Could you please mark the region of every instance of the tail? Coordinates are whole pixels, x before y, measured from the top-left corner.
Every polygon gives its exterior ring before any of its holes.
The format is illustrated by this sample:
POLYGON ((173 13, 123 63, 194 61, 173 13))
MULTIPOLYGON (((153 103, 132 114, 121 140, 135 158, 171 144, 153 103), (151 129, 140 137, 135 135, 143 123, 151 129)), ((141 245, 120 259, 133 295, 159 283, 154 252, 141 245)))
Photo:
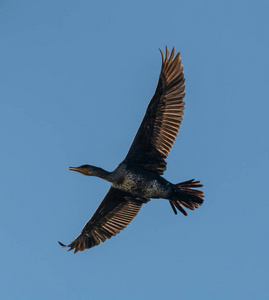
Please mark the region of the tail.
POLYGON ((204 186, 199 182, 201 181, 194 181, 194 179, 187 181, 177 184, 176 183, 176 187, 180 190, 175 197, 170 200, 170 204, 175 214, 177 214, 177 212, 176 208, 186 216, 188 216, 187 215, 186 211, 180 206, 182 205, 187 208, 193 210, 199 207, 199 205, 202 205, 204 196, 202 191, 195 189, 199 188, 204 186))

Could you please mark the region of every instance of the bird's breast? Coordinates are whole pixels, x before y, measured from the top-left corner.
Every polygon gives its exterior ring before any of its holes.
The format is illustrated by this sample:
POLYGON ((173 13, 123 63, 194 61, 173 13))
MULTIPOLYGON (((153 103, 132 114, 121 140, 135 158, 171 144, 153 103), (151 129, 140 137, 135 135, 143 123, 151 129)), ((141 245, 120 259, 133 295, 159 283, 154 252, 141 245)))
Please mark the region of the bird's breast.
POLYGON ((120 172, 122 176, 120 176, 118 181, 111 184, 114 187, 123 190, 132 194, 136 196, 151 198, 165 198, 170 190, 170 187, 160 182, 156 176, 142 172, 136 172, 133 170, 124 169, 124 172, 120 172))

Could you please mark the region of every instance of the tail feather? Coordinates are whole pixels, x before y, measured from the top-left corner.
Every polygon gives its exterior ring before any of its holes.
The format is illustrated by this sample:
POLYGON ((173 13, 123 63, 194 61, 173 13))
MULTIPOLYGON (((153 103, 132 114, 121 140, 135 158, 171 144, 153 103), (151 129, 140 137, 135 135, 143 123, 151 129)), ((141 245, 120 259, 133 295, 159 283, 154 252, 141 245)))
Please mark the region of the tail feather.
POLYGON ((199 207, 199 205, 202 205, 204 195, 202 191, 195 189, 199 188, 204 186, 199 182, 201 181, 194 181, 194 179, 176 184, 176 186, 180 191, 180 192, 174 199, 170 200, 170 204, 175 214, 177 214, 177 212, 176 208, 186 216, 188 216, 187 215, 186 211, 179 205, 182 205, 187 208, 191 210, 195 210, 194 209, 199 207))

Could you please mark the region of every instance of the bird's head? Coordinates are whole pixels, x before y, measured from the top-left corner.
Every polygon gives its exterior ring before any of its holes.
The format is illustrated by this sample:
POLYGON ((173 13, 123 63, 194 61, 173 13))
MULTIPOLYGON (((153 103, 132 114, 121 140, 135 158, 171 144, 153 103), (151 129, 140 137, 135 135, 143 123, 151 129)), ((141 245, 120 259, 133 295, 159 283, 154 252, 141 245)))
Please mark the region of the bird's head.
POLYGON ((95 170, 96 168, 90 165, 82 165, 78 167, 69 167, 69 170, 75 171, 83 174, 84 175, 93 176, 95 174, 95 170))

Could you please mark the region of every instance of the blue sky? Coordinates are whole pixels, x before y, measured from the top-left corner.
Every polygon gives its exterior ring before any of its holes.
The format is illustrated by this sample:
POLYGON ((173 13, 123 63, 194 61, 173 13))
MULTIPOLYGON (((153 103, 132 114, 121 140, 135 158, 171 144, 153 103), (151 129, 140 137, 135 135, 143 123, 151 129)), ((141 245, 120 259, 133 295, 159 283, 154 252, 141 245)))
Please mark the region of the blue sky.
POLYGON ((269 259, 268 177, 269 161, 268 117, 269 47, 269 1, 58 1, 4 1, 0 1, 0 67, 1 187, 0 218, 1 252, 0 299, 268 299, 269 259), (70 242, 77 236, 108 190, 109 184, 97 178, 91 178, 68 171, 68 167, 88 163, 112 170, 125 156, 156 87, 161 64, 158 48, 164 49, 165 45, 180 51, 185 69, 186 85, 186 106, 184 118, 178 137, 168 159, 168 167, 165 177, 175 183, 193 178, 201 180, 204 185, 205 201, 203 206, 187 216, 174 215, 166 200, 155 200, 145 205, 132 224, 119 235, 95 248, 76 254, 68 253, 58 245, 57 241, 70 242))

